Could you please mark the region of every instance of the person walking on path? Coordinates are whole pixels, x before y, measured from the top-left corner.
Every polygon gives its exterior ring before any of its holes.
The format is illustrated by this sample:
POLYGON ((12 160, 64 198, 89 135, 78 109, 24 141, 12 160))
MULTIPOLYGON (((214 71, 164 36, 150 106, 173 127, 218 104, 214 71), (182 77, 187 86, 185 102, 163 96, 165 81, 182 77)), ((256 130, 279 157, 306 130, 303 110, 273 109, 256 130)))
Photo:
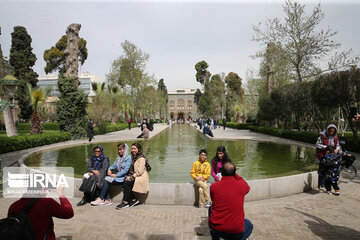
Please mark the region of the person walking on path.
POLYGON ((124 194, 122 203, 117 206, 116 209, 121 209, 135 206, 139 204, 139 200, 134 196, 133 192, 143 194, 147 194, 149 191, 149 178, 146 166, 146 159, 142 152, 142 146, 138 143, 133 143, 131 147, 132 163, 130 167, 129 174, 125 177, 125 181, 123 187, 123 194, 124 194))
MULTIPOLYGON (((330 124, 327 128, 327 129, 320 133, 320 135, 317 140, 316 145, 316 152, 317 162, 319 163, 321 158, 326 155, 326 147, 331 146, 335 149, 334 154, 338 154, 339 150, 341 150, 339 143, 338 144, 337 128, 334 124, 330 124)), ((320 188, 324 188, 325 184, 325 179, 321 172, 319 168, 318 175, 319 173, 318 183, 318 187, 320 188)))
POLYGON ((96 179, 96 185, 97 185, 96 189, 94 193, 84 192, 84 196, 81 201, 77 204, 77 206, 81 206, 91 202, 92 201, 97 197, 104 184, 104 179, 106 175, 106 172, 109 167, 109 158, 105 155, 104 154, 104 150, 102 146, 98 145, 94 147, 94 148, 92 156, 90 156, 88 163, 86 168, 87 172, 84 176, 84 178, 91 177, 96 179))
POLYGON ((199 197, 198 207, 210 207, 211 203, 211 202, 208 190, 207 181, 210 176, 211 167, 208 161, 207 160, 207 152, 205 149, 201 149, 199 153, 199 157, 197 161, 194 162, 190 173, 191 176, 194 180, 197 187, 198 185, 199 197))
POLYGON ((94 125, 91 119, 88 119, 87 126, 87 136, 89 139, 89 141, 90 143, 94 135, 94 125))
POLYGON ((238 240, 246 239, 251 235, 253 228, 253 224, 247 219, 245 219, 244 208, 244 201, 245 195, 249 192, 250 188, 248 184, 240 176, 236 174, 236 167, 232 162, 227 162, 223 165, 222 172, 222 180, 214 183, 210 186, 210 194, 213 202, 209 211, 209 224, 212 240, 218 240, 221 238, 225 239, 238 240))
POLYGON ((226 126, 226 117, 224 116, 222 120, 223 124, 223 130, 225 130, 226 126))
POLYGON ((104 185, 100 193, 100 196, 96 200, 91 202, 91 205, 97 206, 98 205, 103 205, 107 206, 112 205, 112 201, 108 192, 111 185, 113 186, 115 185, 122 186, 124 182, 125 177, 128 173, 132 162, 131 156, 129 152, 129 148, 127 144, 122 142, 117 145, 118 155, 115 161, 112 166, 110 166, 107 173, 109 175, 105 178, 104 185))
MULTIPOLYGON (((71 204, 65 196, 63 186, 59 186, 56 190, 59 197, 60 203, 51 198, 41 197, 39 199, 31 208, 27 215, 36 236, 36 239, 40 240, 44 239, 51 240, 55 240, 55 235, 54 228, 53 217, 64 219, 69 219, 74 216, 74 212, 71 204)), ((18 215, 21 211, 34 197, 28 197, 24 196, 24 197, 14 202, 10 207, 8 211, 8 217, 14 216, 18 215)))
POLYGON ((127 121, 129 130, 131 130, 131 123, 132 121, 130 116, 127 121))
POLYGON ((217 149, 215 157, 212 159, 211 164, 211 174, 213 177, 215 181, 220 181, 222 177, 221 174, 222 168, 225 162, 231 162, 231 160, 228 156, 226 149, 224 146, 219 146, 217 149))

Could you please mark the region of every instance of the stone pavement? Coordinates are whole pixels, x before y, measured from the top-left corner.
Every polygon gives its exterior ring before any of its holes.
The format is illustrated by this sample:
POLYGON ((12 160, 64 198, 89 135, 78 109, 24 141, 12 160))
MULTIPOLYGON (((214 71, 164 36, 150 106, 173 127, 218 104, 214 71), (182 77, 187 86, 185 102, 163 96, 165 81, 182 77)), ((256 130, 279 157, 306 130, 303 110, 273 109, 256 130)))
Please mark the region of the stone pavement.
MULTIPOLYGON (((340 239, 360 239, 360 178, 358 177, 352 181, 347 180, 343 175, 339 184, 341 191, 341 196, 332 196, 315 191, 279 198, 257 201, 245 202, 245 216, 254 223, 254 231, 249 239, 327 239, 331 240, 340 239)), ((191 206, 165 205, 140 205, 133 208, 121 210, 115 210, 116 202, 111 206, 101 206, 95 207, 88 205, 77 208, 76 204, 80 198, 69 199, 73 205, 75 216, 70 220, 54 219, 57 239, 73 240, 78 239, 124 239, 137 240, 144 239, 148 240, 153 239, 175 240, 179 239, 196 239, 203 240, 210 239, 207 223, 207 209, 199 209, 191 206)), ((9 206, 15 200, 1 198, 0 203, 0 218, 5 217, 9 206)), ((228 132, 240 134, 245 133, 231 128, 228 132)))
MULTIPOLYGON (((250 239, 266 239, 270 240, 287 239, 327 239, 331 240, 346 239, 360 239, 360 203, 359 178, 353 182, 340 182, 341 196, 332 196, 315 191, 281 198, 249 202, 245 202, 245 209, 246 217, 254 223, 254 230, 250 239)), ((130 209, 115 210, 116 202, 111 206, 100 206, 96 207, 88 205, 77 208, 76 204, 80 199, 70 199, 76 215, 70 220, 54 219, 57 239, 86 239, 90 240, 103 239, 127 239, 132 240, 149 239, 162 239, 167 240, 194 239, 205 240, 210 239, 207 223, 207 209, 200 209, 188 206, 150 205, 140 205, 130 209)), ((5 217, 8 208, 14 199, 4 199, 0 199, 0 218, 5 217)))

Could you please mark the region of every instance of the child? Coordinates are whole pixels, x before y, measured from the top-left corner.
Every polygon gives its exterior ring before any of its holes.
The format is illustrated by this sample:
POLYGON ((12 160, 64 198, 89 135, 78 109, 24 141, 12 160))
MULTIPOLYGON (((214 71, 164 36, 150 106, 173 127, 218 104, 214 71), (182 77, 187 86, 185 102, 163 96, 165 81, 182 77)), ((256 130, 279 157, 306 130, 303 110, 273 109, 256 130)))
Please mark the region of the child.
POLYGON ((341 156, 334 153, 334 147, 330 146, 329 145, 326 149, 326 155, 325 155, 320 159, 319 172, 325 179, 325 187, 328 194, 330 195, 335 194, 333 195, 338 195, 340 194, 340 190, 337 184, 337 182, 339 178, 339 169, 341 160, 341 156), (336 193, 331 193, 331 185, 334 189, 336 193))

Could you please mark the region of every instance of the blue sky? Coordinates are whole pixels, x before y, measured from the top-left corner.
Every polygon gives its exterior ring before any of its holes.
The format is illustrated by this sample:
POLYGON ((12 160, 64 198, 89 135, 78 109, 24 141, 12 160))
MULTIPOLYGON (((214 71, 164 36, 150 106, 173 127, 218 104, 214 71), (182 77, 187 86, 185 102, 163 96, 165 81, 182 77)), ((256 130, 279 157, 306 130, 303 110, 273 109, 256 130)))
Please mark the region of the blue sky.
MULTIPOLYGON (((194 65, 201 60, 206 60, 210 66, 209 70, 212 74, 223 72, 237 72, 244 80, 247 69, 257 69, 260 62, 249 57, 262 47, 256 42, 252 41, 252 26, 269 18, 282 16, 282 1, 238 1, 234 0, 230 1, 144 1, 79 1, 74 3, 70 1, 8 1, 0 0, 0 25, 2 29, 0 41, 4 55, 8 57, 11 44, 11 34, 14 26, 20 25, 26 27, 33 40, 32 46, 38 59, 34 68, 40 76, 45 76, 43 54, 44 50, 54 45, 65 32, 68 25, 72 23, 78 23, 83 24, 79 35, 88 41, 89 58, 82 67, 81 71, 87 71, 105 79, 105 74, 109 72, 111 62, 122 54, 120 43, 128 39, 150 55, 150 59, 147 65, 147 72, 155 74, 157 79, 164 78, 169 91, 181 88, 198 88, 200 84, 196 83, 194 65)), ((341 5, 334 0, 323 0, 321 4, 325 15, 321 28, 329 26, 338 33, 335 39, 341 43, 344 50, 352 48, 355 55, 360 55, 360 33, 358 24, 360 23, 360 1, 341 1, 341 5)), ((304 1, 309 11, 317 1, 304 1)))

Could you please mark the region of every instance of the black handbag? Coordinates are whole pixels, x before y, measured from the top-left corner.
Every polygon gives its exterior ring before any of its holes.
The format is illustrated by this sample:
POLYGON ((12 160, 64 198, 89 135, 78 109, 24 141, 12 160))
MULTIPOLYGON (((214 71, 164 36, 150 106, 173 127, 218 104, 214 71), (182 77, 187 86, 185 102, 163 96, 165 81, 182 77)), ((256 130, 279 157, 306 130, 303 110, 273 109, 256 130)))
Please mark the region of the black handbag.
POLYGON ((96 178, 93 176, 89 177, 88 179, 84 179, 79 189, 79 190, 83 192, 94 193, 96 189, 96 178))

